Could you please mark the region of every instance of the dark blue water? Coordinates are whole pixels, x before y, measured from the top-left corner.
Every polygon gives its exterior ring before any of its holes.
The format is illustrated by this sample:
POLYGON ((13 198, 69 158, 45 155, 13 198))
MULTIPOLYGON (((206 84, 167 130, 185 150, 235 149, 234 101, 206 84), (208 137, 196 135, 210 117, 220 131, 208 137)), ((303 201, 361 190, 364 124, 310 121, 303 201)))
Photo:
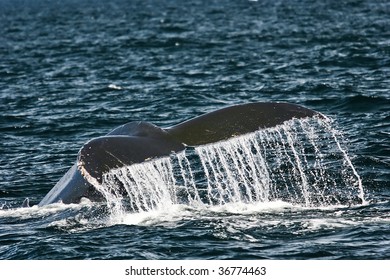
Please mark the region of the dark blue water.
POLYGON ((282 0, 232 1, 62 0, 0 0, 0 206, 0 259, 319 259, 390 259, 390 2, 385 0, 315 1, 282 0), (346 204, 323 207, 306 207, 297 203, 278 201, 255 204, 202 208, 178 205, 160 212, 127 215, 125 219, 114 222, 100 205, 87 202, 77 205, 35 206, 74 162, 79 148, 91 138, 104 135, 117 126, 129 121, 144 120, 166 127, 210 111, 230 105, 255 101, 286 101, 320 111, 334 120, 334 126, 343 133, 342 144, 361 178, 367 203, 350 205, 346 204), (31 208, 19 208, 28 196, 31 208))

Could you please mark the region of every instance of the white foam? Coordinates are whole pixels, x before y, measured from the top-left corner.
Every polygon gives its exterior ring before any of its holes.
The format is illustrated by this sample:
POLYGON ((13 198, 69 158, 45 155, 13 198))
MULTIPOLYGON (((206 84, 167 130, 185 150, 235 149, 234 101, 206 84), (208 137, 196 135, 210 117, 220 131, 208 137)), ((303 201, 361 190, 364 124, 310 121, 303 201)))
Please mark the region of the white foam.
POLYGON ((123 88, 114 84, 112 84, 108 85, 108 88, 111 89, 118 90, 122 90, 123 88))
MULTIPOLYGON (((138 212, 128 212, 121 215, 112 216, 109 221, 109 225, 120 224, 145 226, 162 225, 175 227, 179 221, 190 220, 215 219, 215 217, 241 217, 234 221, 236 225, 240 225, 240 220, 244 223, 243 227, 249 227, 248 221, 255 217, 253 226, 258 226, 258 217, 266 214, 277 215, 285 213, 299 213, 310 210, 325 210, 336 209, 335 206, 324 208, 310 208, 281 201, 274 201, 272 202, 261 202, 252 204, 242 203, 230 203, 222 205, 195 207, 177 204, 163 209, 138 212)), ((278 225, 280 221, 266 219, 261 221, 263 225, 278 225)), ((316 223, 321 221, 313 221, 313 228, 316 223)), ((345 209, 345 206, 340 207, 345 209)), ((308 223, 307 227, 310 227, 308 223)))
POLYGON ((44 206, 40 206, 36 205, 29 207, 22 207, 18 208, 4 209, 0 211, 0 217, 12 217, 24 219, 31 218, 37 218, 54 214, 62 212, 68 209, 78 210, 86 206, 90 206, 93 204, 87 199, 82 199, 80 203, 76 204, 65 204, 61 202, 49 204, 44 206))

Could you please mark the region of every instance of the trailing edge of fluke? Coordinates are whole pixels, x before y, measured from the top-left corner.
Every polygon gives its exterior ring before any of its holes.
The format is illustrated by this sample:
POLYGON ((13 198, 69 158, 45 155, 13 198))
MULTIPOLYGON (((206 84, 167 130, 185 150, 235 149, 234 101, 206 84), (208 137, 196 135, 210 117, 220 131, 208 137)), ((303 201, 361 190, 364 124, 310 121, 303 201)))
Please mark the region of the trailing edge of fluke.
POLYGON ((320 113, 301 106, 287 103, 249 103, 247 104, 235 105, 214 111, 186 121, 171 127, 163 129, 150 123, 141 121, 128 123, 116 128, 107 135, 90 140, 79 151, 77 161, 44 198, 38 205, 41 206, 57 202, 70 203, 78 203, 83 196, 93 201, 102 201, 102 196, 93 186, 93 182, 101 183, 103 174, 112 169, 143 162, 150 159, 168 156, 173 152, 183 151, 188 146, 198 146, 225 140, 236 136, 279 125, 294 118, 303 118, 317 116, 323 117, 320 113))

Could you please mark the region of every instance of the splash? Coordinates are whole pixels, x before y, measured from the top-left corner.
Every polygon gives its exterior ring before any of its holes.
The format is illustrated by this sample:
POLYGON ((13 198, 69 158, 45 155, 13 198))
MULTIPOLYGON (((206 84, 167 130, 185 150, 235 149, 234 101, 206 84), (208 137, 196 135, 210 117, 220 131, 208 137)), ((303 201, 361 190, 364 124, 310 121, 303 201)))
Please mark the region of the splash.
POLYGON ((114 214, 150 212, 159 210, 164 211, 176 205, 182 205, 199 208, 239 204, 257 205, 261 203, 280 201, 306 207, 319 207, 335 205, 347 205, 365 203, 361 180, 346 151, 339 140, 342 134, 331 126, 331 120, 320 118, 308 118, 306 119, 295 119, 273 128, 261 130, 224 141, 197 147, 189 147, 185 150, 171 156, 112 170, 104 175, 102 184, 95 184, 96 188, 106 197, 108 209, 114 214))

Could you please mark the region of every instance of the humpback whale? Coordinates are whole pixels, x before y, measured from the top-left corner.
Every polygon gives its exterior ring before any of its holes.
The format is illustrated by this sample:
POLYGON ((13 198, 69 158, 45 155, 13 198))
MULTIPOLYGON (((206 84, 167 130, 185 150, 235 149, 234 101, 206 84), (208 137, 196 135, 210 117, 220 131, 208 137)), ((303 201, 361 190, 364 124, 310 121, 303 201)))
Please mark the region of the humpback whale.
POLYGON ((320 113, 295 104, 274 102, 268 103, 258 102, 231 106, 210 112, 167 128, 161 128, 147 122, 142 121, 130 122, 116 128, 106 135, 89 141, 79 150, 76 162, 40 202, 39 206, 60 202, 67 204, 72 203, 78 203, 84 197, 94 201, 101 201, 103 197, 90 182, 102 183, 103 174, 112 169, 143 162, 160 157, 168 156, 172 153, 181 151, 190 146, 198 146, 225 140, 232 137, 253 132, 261 129, 273 127, 294 118, 303 118, 316 116, 323 117, 320 113))

